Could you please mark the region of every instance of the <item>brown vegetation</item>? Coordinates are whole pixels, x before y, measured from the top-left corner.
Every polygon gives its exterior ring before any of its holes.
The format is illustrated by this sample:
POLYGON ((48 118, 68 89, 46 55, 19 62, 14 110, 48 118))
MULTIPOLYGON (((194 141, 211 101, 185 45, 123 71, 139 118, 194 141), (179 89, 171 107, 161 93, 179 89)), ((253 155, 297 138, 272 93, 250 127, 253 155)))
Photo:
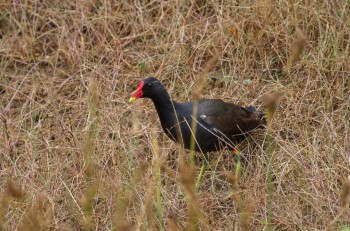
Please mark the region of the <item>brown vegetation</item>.
POLYGON ((0 225, 0 229, 11 230, 181 230, 266 230, 332 230, 349 227, 350 117, 350 1, 138 1, 114 0, 64 1, 13 1, 0 2, 0 225), (196 168, 190 165, 189 153, 182 150, 162 133, 157 119, 151 119, 155 110, 149 100, 139 100, 133 106, 128 103, 129 96, 143 77, 152 76, 159 78, 175 100, 184 101, 196 98, 199 77, 206 65, 214 56, 217 61, 200 84, 201 97, 218 98, 245 105, 254 105, 265 111, 264 100, 275 114, 268 126, 267 135, 258 133, 237 147, 243 160, 238 181, 234 168, 234 158, 231 152, 224 151, 210 155, 209 165, 198 190, 194 189, 195 178, 198 174, 200 155, 196 158, 196 168), (270 95, 277 92, 280 97, 277 109, 270 95))

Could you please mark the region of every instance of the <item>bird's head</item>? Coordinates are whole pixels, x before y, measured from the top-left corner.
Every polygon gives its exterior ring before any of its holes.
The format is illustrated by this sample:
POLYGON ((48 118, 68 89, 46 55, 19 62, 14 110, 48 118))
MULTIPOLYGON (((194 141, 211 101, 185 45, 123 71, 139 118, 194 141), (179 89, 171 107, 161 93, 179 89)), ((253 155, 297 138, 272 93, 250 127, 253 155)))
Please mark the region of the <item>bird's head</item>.
POLYGON ((155 89, 161 85, 159 81, 155 78, 153 77, 149 77, 147 78, 146 78, 140 82, 137 88, 132 95, 129 101, 130 102, 134 102, 136 99, 141 98, 152 98, 153 94, 155 89))

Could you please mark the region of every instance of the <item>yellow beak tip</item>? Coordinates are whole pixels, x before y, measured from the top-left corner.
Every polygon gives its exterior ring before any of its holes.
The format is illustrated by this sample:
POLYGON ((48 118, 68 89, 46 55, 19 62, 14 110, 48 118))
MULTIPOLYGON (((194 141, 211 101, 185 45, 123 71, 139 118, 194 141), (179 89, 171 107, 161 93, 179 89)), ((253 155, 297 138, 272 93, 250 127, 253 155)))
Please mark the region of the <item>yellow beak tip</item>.
POLYGON ((134 102, 136 99, 135 97, 131 97, 129 100, 130 103, 134 102))

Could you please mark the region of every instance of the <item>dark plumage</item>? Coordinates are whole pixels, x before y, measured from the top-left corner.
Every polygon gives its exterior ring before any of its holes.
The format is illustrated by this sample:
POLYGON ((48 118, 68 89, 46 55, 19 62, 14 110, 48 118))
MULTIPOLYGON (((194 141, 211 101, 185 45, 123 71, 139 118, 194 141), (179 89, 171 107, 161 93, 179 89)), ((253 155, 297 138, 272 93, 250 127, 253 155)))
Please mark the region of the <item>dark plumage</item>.
MULTIPOLYGON (((195 150, 205 153, 219 150, 226 146, 233 148, 235 144, 241 142, 249 131, 258 128, 263 128, 265 124, 264 113, 257 111, 252 105, 246 108, 230 103, 226 103, 219 99, 203 99, 199 101, 197 118, 196 119, 197 123, 196 136, 195 135, 196 145, 195 150)), ((192 117, 193 102, 178 103, 172 100, 163 85, 156 78, 150 77, 141 81, 137 89, 130 99, 131 102, 138 98, 148 98, 152 99, 158 114, 164 132, 174 141, 180 143, 182 137, 184 148, 190 149, 192 117), (179 126, 181 135, 179 138, 176 130, 179 126)))

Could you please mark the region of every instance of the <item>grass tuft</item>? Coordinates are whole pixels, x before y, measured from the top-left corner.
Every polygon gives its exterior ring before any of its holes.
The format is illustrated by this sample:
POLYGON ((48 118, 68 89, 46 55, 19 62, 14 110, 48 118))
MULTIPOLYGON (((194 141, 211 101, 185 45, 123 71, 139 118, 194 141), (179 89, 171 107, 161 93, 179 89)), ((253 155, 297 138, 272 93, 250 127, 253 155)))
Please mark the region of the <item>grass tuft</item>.
MULTIPOLYGON (((57 1, 1 1, 0 7, 0 225, 3 230, 161 230, 260 230, 264 229, 287 230, 349 230, 348 189, 350 140, 349 102, 350 88, 349 1, 178 1, 57 1), (158 120, 148 120, 155 111, 150 100, 140 100, 130 106, 128 99, 140 80, 147 76, 157 77, 167 88, 172 97, 179 102, 202 98, 217 98, 245 106, 252 105, 263 111, 277 110, 267 127, 267 135, 258 132, 238 146, 241 165, 237 169, 231 151, 222 151, 208 155, 208 167, 197 191, 195 182, 202 157, 186 152, 163 134, 158 120), (277 106, 264 106, 264 97, 277 91, 282 95, 277 106)), ((276 102, 274 95, 270 102, 276 102)))

